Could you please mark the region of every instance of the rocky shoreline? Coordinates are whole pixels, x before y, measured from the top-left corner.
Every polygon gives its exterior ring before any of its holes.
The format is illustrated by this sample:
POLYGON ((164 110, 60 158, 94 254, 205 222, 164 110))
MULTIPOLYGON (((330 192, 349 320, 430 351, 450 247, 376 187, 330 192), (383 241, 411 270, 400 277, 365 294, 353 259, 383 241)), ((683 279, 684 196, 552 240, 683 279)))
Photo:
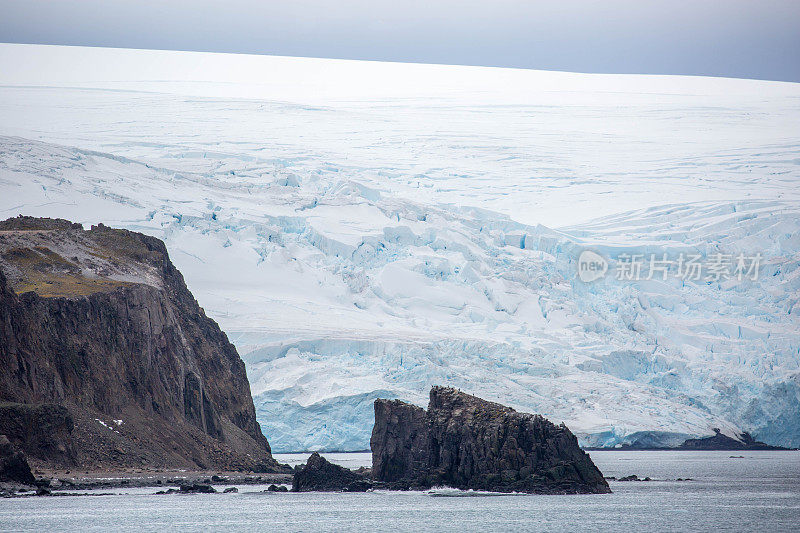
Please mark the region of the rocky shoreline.
POLYGON ((329 462, 318 453, 313 453, 304 464, 296 467, 291 477, 286 473, 263 474, 232 472, 130 469, 125 471, 37 471, 35 478, 24 455, 6 437, 0 437, 0 490, 2 496, 56 495, 81 490, 96 491, 116 488, 157 487, 159 494, 220 492, 214 486, 227 486, 222 492, 236 492, 234 485, 271 483, 268 491, 288 490, 283 485, 291 483, 293 492, 363 492, 376 489, 406 490, 427 489, 436 486, 495 492, 521 492, 547 494, 607 493, 611 488, 587 454, 578 447, 576 438, 564 425, 556 426, 540 416, 527 414, 445 387, 432 387, 428 410, 394 400, 375 400, 376 421, 371 442, 373 468, 354 471, 329 462))
POLYGON ((141 470, 109 471, 105 470, 83 471, 35 470, 31 477, 21 481, 14 479, 0 472, 0 497, 46 496, 75 495, 75 491, 90 491, 91 495, 108 494, 113 489, 152 488, 163 494, 185 492, 223 492, 235 485, 269 485, 277 487, 292 484, 293 474, 281 473, 253 473, 210 471, 191 471, 175 470, 153 471, 141 470))

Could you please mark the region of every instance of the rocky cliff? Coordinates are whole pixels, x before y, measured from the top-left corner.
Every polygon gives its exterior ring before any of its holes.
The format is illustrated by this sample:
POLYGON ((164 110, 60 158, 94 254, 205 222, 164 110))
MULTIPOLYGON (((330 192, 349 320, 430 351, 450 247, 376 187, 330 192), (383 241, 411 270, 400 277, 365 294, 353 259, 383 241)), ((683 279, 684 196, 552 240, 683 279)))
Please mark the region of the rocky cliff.
POLYGON ((396 400, 375 400, 375 424, 371 439, 374 480, 400 488, 423 488, 441 485, 465 489, 543 493, 609 493, 609 486, 588 455, 579 448, 576 437, 562 424, 558 427, 539 415, 519 413, 510 408, 472 396, 451 388, 432 387, 428 410, 396 400))
POLYGON ((17 217, 0 223, 0 430, 35 463, 47 466, 124 467, 128 466, 276 470, 280 468, 271 456, 269 445, 257 423, 244 365, 228 338, 197 304, 160 240, 141 234, 97 225, 88 230, 64 220, 17 217))

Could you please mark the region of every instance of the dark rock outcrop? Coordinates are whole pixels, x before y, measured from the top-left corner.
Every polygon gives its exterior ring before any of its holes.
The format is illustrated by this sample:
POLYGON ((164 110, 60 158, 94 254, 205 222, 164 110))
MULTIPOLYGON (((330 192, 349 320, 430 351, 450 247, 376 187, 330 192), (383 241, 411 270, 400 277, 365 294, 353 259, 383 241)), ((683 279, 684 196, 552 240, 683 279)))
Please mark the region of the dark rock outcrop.
POLYGON ((200 483, 194 483, 192 484, 185 484, 180 486, 179 491, 181 493, 216 493, 217 491, 210 484, 200 483))
POLYGON ((650 477, 639 478, 637 475, 633 474, 631 475, 630 475, 618 478, 614 478, 618 481, 624 482, 629 481, 651 481, 650 477))
POLYGON ((344 467, 330 463, 315 451, 309 458, 306 464, 295 472, 292 487, 293 492, 327 491, 332 492, 364 492, 371 487, 371 483, 362 476, 344 467))
POLYGON ((67 466, 76 464, 77 457, 72 436, 74 421, 68 409, 58 404, 28 404, 4 402, 0 404, 0 434, 4 434, 15 446, 24 451, 32 459, 44 464, 67 466))
POLYGON ((428 410, 396 400, 375 400, 375 424, 371 439, 374 479, 386 486, 398 488, 428 488, 434 486, 448 486, 456 488, 508 492, 551 493, 609 493, 609 486, 588 455, 579 448, 576 437, 562 424, 558 427, 539 415, 519 413, 510 408, 472 396, 451 388, 432 387, 428 410))
POLYGON ((7 482, 18 483, 28 485, 33 485, 35 480, 24 454, 15 449, 9 440, 5 435, 0 435, 0 482, 7 482))
POLYGON ((693 439, 688 439, 677 449, 692 450, 724 450, 728 451, 751 450, 785 450, 785 448, 769 445, 755 440, 750 434, 746 432, 740 435, 740 440, 735 439, 721 433, 719 429, 714 428, 715 436, 693 439))
POLYGON ((281 471, 256 420, 243 361, 218 325, 205 315, 170 260, 163 242, 143 234, 96 225, 90 231, 64 220, 20 217, 0 222, 0 403, 0 425, 35 463, 55 467, 78 465, 87 468, 139 467, 281 471))

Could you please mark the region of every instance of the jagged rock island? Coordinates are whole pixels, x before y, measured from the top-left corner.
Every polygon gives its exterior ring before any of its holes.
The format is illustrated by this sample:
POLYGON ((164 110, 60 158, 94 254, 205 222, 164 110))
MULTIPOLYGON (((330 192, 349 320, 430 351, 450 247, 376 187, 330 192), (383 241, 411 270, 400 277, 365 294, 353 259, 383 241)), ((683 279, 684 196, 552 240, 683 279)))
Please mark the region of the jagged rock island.
POLYGON ((539 415, 519 413, 510 408, 469 395, 452 388, 435 386, 430 392, 430 402, 427 410, 398 400, 375 400, 375 423, 370 443, 373 461, 373 477, 378 482, 398 488, 429 488, 435 486, 447 486, 462 489, 553 494, 611 492, 606 480, 587 454, 578 445, 576 437, 563 425, 557 426, 539 415))
POLYGON ((314 452, 309 458, 306 464, 298 468, 293 477, 292 492, 328 491, 339 492, 364 492, 372 486, 361 474, 341 466, 330 463, 318 453, 314 452))
POLYGON ((286 471, 271 456, 270 447, 257 422, 243 361, 216 323, 206 316, 188 289, 180 272, 171 264, 163 241, 142 234, 98 225, 88 230, 62 219, 19 217, 0 222, 0 434, 26 454, 32 466, 51 468, 77 466, 87 469, 166 468, 286 471))

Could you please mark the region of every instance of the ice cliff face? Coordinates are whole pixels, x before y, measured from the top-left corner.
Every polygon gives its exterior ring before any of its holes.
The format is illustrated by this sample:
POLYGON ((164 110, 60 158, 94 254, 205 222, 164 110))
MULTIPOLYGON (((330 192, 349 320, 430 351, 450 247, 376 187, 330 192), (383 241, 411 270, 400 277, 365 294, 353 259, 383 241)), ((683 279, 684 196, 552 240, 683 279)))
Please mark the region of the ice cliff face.
MULTIPOLYGON (((374 398, 398 398, 422 405, 432 384, 448 384, 567 425, 586 444, 611 446, 621 443, 677 444, 689 436, 712 435, 715 427, 732 436, 742 429, 771 444, 800 446, 800 307, 800 212, 795 127, 800 114, 797 85, 729 80, 572 75, 498 70, 514 91, 488 85, 480 71, 447 67, 432 69, 431 98, 408 92, 407 99, 379 86, 372 95, 334 99, 278 89, 303 84, 275 58, 252 58, 251 71, 270 74, 251 93, 220 98, 215 84, 140 86, 132 82, 69 82, 74 88, 1 88, 0 215, 60 216, 87 223, 103 222, 161 237, 200 303, 231 337, 246 363, 259 421, 275 451, 368 449, 374 398), (615 271, 624 255, 697 255, 704 263, 717 254, 763 256, 757 280, 616 280, 615 271), (576 260, 586 248, 611 261, 605 278, 588 284, 576 278, 576 260), (161 90, 160 94, 105 89, 161 90)), ((136 65, 122 79, 165 79, 136 65)), ((323 84, 311 61, 294 65, 315 83, 323 84)), ((177 73, 196 56, 166 55, 177 73)), ((391 77, 416 73, 411 66, 396 66, 391 77)), ((209 54, 206 67, 222 60, 209 54)))

